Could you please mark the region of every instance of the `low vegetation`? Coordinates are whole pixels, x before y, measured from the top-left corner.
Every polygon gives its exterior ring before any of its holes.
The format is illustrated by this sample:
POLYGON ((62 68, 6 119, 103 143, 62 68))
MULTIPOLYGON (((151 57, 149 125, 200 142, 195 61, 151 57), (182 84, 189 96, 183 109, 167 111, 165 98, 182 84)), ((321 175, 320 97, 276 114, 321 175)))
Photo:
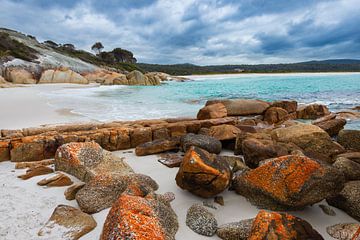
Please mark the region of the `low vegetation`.
POLYGON ((8 33, 4 33, 0 32, 0 58, 4 57, 11 56, 22 59, 27 61, 31 61, 37 58, 36 54, 38 52, 31 48, 16 40, 12 39, 8 33))
POLYGON ((342 59, 338 60, 313 61, 287 64, 268 64, 246 65, 223 65, 201 66, 190 64, 161 65, 155 64, 139 64, 137 65, 146 71, 159 71, 174 75, 208 74, 231 73, 281 73, 304 72, 360 72, 360 60, 342 59))
POLYGON ((133 57, 133 53, 129 51, 120 48, 116 48, 109 52, 101 52, 100 43, 95 43, 93 47, 97 45, 94 49, 99 54, 95 55, 83 50, 77 50, 74 46, 70 44, 66 44, 60 45, 55 43, 51 41, 46 41, 47 45, 51 47, 56 51, 62 54, 68 55, 68 56, 81 59, 82 61, 90 63, 98 66, 102 66, 110 68, 113 68, 124 71, 129 71, 138 70, 144 72, 140 67, 136 65, 136 58, 133 57))

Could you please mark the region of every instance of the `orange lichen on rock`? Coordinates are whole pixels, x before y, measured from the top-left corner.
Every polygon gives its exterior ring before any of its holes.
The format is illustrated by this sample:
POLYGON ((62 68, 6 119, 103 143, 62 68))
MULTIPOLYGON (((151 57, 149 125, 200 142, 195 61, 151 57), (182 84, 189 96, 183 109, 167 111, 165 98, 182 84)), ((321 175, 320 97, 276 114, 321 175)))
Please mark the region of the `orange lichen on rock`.
MULTIPOLYGON (((63 150, 61 154, 64 154, 66 151, 67 156, 66 157, 70 165, 72 165, 76 166, 81 164, 81 162, 78 155, 84 148, 92 149, 101 151, 99 150, 101 149, 100 145, 95 142, 91 142, 77 143, 73 142, 75 143, 72 143, 64 145, 65 148, 67 148, 63 150)), ((57 155, 59 155, 59 152, 57 152, 57 155)), ((63 156, 58 156, 61 157, 63 156)))
POLYGON ((351 240, 360 240, 360 226, 353 236, 351 240))
POLYGON ((284 213, 270 212, 263 210, 261 210, 256 217, 253 223, 249 240, 256 240, 269 239, 273 240, 278 239, 284 240, 297 239, 323 239, 320 234, 313 229, 310 224, 303 220, 289 214, 284 213))
POLYGON ((220 174, 219 170, 208 165, 204 163, 204 156, 202 160, 201 154, 199 154, 199 152, 194 149, 195 150, 192 150, 188 151, 184 157, 184 159, 189 159, 189 161, 183 161, 183 165, 182 167, 189 173, 195 173, 200 172, 198 171, 205 172, 205 171, 209 174, 218 175, 220 174))
POLYGON ((323 172, 321 165, 315 161, 303 156, 290 155, 278 158, 259 167, 252 171, 249 171, 244 178, 251 184, 264 190, 272 194, 281 200, 286 200, 289 196, 300 192, 305 183, 314 175, 322 176, 323 172))
POLYGON ((296 236, 296 232, 291 229, 289 232, 283 224, 283 220, 293 221, 294 217, 290 215, 286 214, 282 215, 278 213, 274 212, 269 212, 262 210, 258 214, 253 223, 252 228, 252 233, 249 240, 256 240, 265 238, 267 234, 273 235, 276 234, 279 238, 277 239, 291 239, 296 236))
POLYGON ((101 240, 105 240, 128 239, 135 240, 166 239, 166 236, 159 221, 159 219, 150 205, 147 199, 141 197, 122 194, 112 207, 106 219, 101 237, 101 240))
POLYGON ((176 176, 176 182, 178 186, 191 192, 199 196, 207 198, 212 197, 218 194, 223 191, 229 186, 231 179, 231 172, 229 167, 225 164, 217 159, 215 155, 211 154, 205 150, 201 149, 197 147, 191 147, 186 153, 184 157, 178 172, 176 176))

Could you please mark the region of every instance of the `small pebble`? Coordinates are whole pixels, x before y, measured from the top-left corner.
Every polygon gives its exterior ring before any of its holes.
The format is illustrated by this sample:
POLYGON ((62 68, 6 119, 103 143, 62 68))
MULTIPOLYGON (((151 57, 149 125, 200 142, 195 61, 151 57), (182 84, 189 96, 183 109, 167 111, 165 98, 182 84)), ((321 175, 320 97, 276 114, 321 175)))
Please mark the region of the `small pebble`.
POLYGON ((336 212, 330 207, 326 205, 320 204, 319 206, 325 214, 329 215, 330 216, 336 216, 336 212))
POLYGON ((214 198, 214 202, 220 204, 218 205, 224 206, 224 200, 222 196, 217 196, 214 198))

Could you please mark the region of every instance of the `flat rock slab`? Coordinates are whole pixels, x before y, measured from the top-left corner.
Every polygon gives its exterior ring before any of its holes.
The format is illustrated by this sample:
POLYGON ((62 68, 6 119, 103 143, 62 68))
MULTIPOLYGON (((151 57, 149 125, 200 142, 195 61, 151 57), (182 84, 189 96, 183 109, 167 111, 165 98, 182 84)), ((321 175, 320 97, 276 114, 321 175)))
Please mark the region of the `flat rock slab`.
POLYGON ((53 187, 57 187, 68 186, 73 184, 72 180, 67 176, 61 173, 59 173, 51 177, 47 178, 44 179, 38 182, 37 184, 41 186, 53 187))
POLYGON ((45 175, 55 172, 54 171, 52 168, 44 166, 38 166, 31 168, 27 170, 25 174, 17 176, 20 178, 24 180, 26 180, 36 176, 45 175))
POLYGON ((49 239, 62 239, 73 240, 78 239, 89 232, 93 230, 97 225, 97 224, 92 216, 82 212, 80 210, 70 206, 64 205, 59 205, 55 209, 48 222, 42 227, 38 233, 39 236, 45 236, 49 239))
POLYGON ((20 162, 16 163, 15 168, 16 169, 32 168, 38 166, 47 166, 55 163, 54 159, 47 159, 45 160, 38 161, 32 162, 20 162))
POLYGON ((174 138, 172 139, 160 139, 145 143, 141 144, 136 147, 135 152, 137 156, 143 156, 160 153, 172 150, 178 149, 180 143, 178 139, 174 138))
POLYGON ((172 154, 173 153, 170 153, 166 154, 161 154, 159 155, 160 159, 158 159, 159 162, 170 168, 179 167, 180 167, 181 164, 183 160, 183 156, 180 154, 176 153, 172 154))

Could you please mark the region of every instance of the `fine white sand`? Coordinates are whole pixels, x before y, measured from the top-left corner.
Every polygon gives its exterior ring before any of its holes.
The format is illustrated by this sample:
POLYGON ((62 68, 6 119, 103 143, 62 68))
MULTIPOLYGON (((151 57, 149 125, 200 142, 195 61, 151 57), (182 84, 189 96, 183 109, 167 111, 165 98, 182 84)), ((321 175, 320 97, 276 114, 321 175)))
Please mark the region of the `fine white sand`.
POLYGON ((63 88, 78 87, 90 87, 94 85, 57 84, 39 84, 37 85, 26 85, 25 87, 7 88, 0 88, 0 129, 18 129, 26 127, 34 127, 46 124, 54 124, 87 121, 91 120, 80 115, 71 113, 71 109, 55 109, 49 105, 47 99, 41 95, 42 92, 55 91, 63 88))
MULTIPOLYGON (((70 201, 65 200, 63 193, 67 187, 51 188, 39 187, 36 183, 47 176, 39 176, 25 181, 15 177, 25 171, 23 170, 14 170, 14 164, 10 162, 2 162, 0 165, 0 181, 1 185, 0 212, 0 239, 6 240, 21 239, 27 239, 31 240, 40 239, 37 235, 38 230, 45 224, 52 212, 58 204, 65 204, 77 207, 76 200, 70 201)), ((172 192, 176 194, 176 199, 172 202, 172 206, 177 214, 180 227, 175 239, 192 239, 197 240, 209 238, 197 234, 191 231, 185 224, 186 214, 187 209, 194 203, 198 203, 202 204, 203 201, 213 202, 212 199, 203 199, 195 196, 177 187, 175 180, 175 176, 177 172, 178 168, 168 168, 157 161, 158 157, 154 155, 142 157, 136 157, 132 150, 114 152, 117 156, 124 157, 126 160, 136 172, 146 174, 150 176, 157 181, 160 186, 158 193, 172 192)), ((216 210, 208 208, 215 214, 219 225, 243 219, 254 218, 259 210, 253 206, 243 197, 229 191, 219 194, 224 197, 225 202, 225 206, 221 206, 215 203, 212 204, 218 208, 216 210)), ((325 239, 330 239, 330 237, 326 232, 326 227, 338 223, 357 222, 339 209, 332 208, 336 211, 337 215, 333 217, 324 214, 316 203, 313 207, 309 207, 302 211, 292 212, 291 213, 306 220, 318 231, 322 234, 325 239)), ((91 240, 98 239, 101 233, 103 224, 109 209, 107 209, 93 215, 98 224, 97 228, 80 239, 91 240)), ((215 235, 210 239, 219 239, 215 235)), ((72 177, 75 182, 79 181, 72 177)))

